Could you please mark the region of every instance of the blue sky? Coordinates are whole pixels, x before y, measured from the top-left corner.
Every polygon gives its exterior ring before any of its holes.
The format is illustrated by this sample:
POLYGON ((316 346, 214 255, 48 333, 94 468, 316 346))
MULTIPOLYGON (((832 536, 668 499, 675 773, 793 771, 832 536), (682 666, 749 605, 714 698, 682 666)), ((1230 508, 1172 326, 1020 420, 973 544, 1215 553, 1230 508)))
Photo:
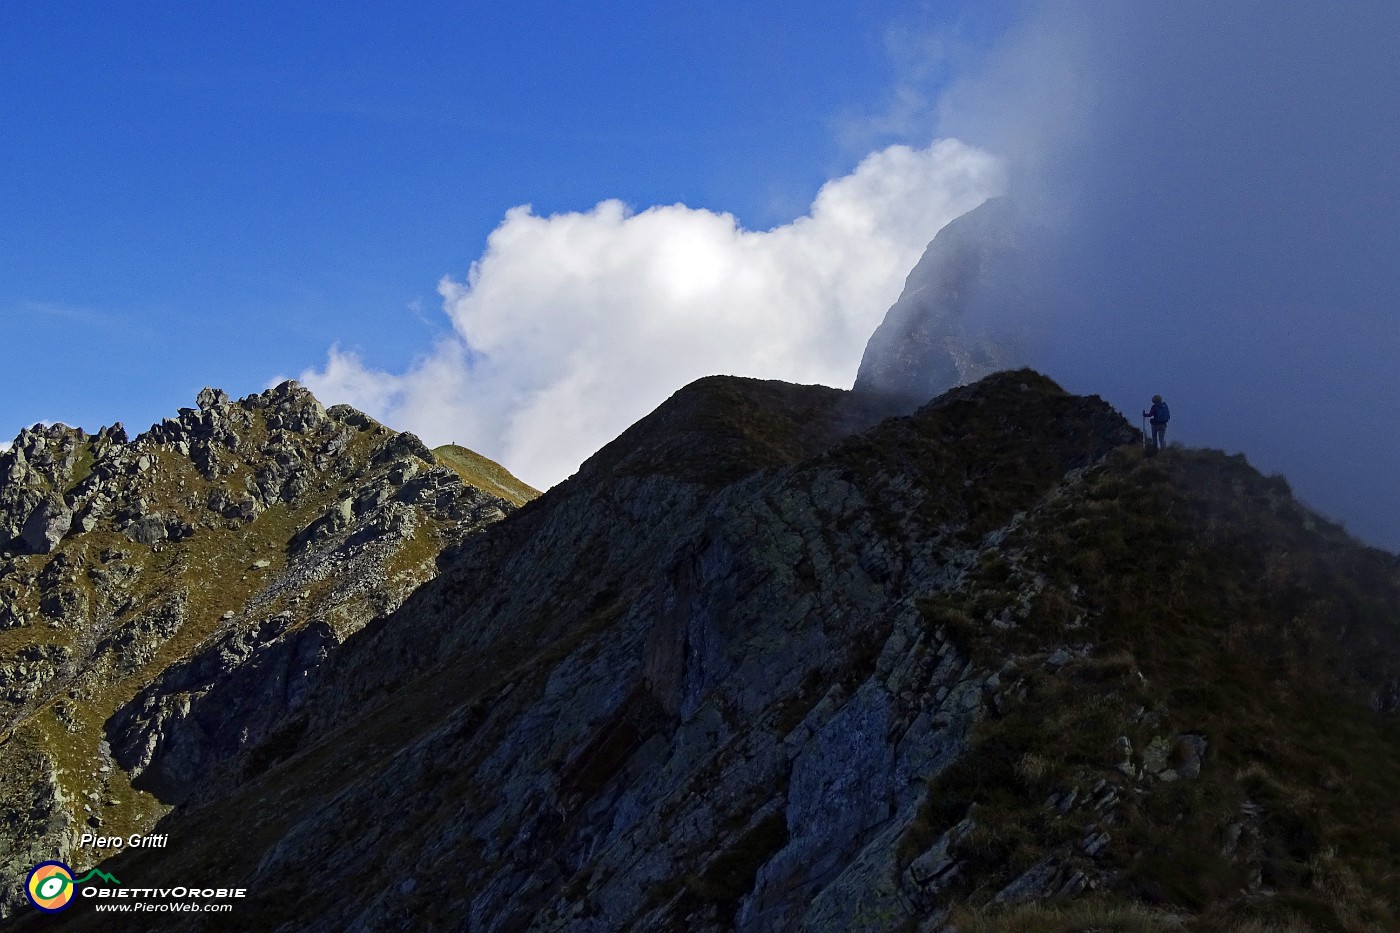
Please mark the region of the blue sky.
POLYGON ((1291 0, 999 0, 664 4, 0 3, 0 338, 8 371, 0 401, 0 437, 40 419, 143 430, 213 384, 240 396, 291 375, 329 403, 347 401, 432 443, 463 442, 546 487, 688 380, 716 371, 848 387, 864 345, 929 240, 948 219, 1007 190, 1068 245, 1061 294, 1045 295, 1042 342, 1025 359, 1076 392, 1100 394, 1132 418, 1154 391, 1171 400, 1176 440, 1245 453, 1262 470, 1285 473, 1303 499, 1374 542, 1400 550, 1400 434, 1393 417, 1400 404, 1400 55, 1400 3, 1378 0, 1333 5, 1291 0))
POLYGON ((639 207, 676 202, 733 212, 747 228, 768 228, 804 213, 821 184, 848 171, 873 147, 891 142, 929 143, 933 128, 881 127, 865 122, 888 109, 903 66, 900 36, 936 30, 974 46, 993 37, 1001 26, 984 12, 911 3, 835 1, 797 4, 649 4, 11 3, 0 10, 0 328, 9 371, 0 403, 0 435, 42 418, 95 427, 119 419, 138 431, 214 383, 240 395, 319 363, 336 342, 381 367, 402 368, 450 327, 435 289, 441 276, 463 276, 508 208, 531 203, 539 214, 585 209, 608 197, 639 207))

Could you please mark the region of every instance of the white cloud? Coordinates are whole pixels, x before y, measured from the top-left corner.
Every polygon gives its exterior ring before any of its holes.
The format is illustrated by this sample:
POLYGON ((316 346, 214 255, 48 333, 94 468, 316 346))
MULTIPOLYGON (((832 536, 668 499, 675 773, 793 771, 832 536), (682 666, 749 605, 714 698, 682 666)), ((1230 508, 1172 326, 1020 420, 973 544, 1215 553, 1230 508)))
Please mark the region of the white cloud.
POLYGON ((895 145, 867 156, 850 174, 824 185, 805 216, 767 231, 745 231, 734 216, 675 204, 634 212, 617 200, 603 201, 590 210, 540 217, 526 205, 509 210, 463 282, 445 277, 438 287, 455 331, 401 374, 375 370, 355 353, 332 347, 325 366, 300 377, 325 403, 350 402, 395 427, 416 432, 431 444, 458 442, 499 460, 523 479, 544 488, 568 476, 589 455, 693 378, 720 373, 847 386, 853 379, 865 342, 901 289, 905 277, 939 227, 1002 189, 1001 164, 989 154, 951 139, 921 149, 895 145))

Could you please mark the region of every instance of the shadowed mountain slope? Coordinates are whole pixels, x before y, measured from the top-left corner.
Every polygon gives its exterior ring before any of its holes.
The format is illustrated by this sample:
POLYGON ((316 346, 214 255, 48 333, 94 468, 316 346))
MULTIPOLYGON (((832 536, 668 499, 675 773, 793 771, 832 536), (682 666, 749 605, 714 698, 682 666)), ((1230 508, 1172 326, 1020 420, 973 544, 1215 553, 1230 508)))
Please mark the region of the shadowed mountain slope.
MULTIPOLYGON (((1286 485, 1219 453, 1176 450, 1145 460, 1135 430, 1099 399, 1070 396, 1038 373, 998 373, 944 395, 909 416, 878 422, 858 396, 827 389, 713 377, 689 386, 586 463, 575 477, 443 553, 439 575, 332 653, 297 708, 198 779, 199 791, 161 823, 171 849, 127 852, 103 867, 144 886, 184 879, 250 889, 231 917, 177 917, 175 929, 928 930, 1130 911, 1142 929, 1228 929, 1260 916, 1343 930, 1393 926, 1400 786, 1388 764, 1400 750, 1395 718, 1400 672, 1400 560, 1359 546, 1291 500, 1286 485)), ((74 928, 96 928, 99 917, 74 911, 74 928)))

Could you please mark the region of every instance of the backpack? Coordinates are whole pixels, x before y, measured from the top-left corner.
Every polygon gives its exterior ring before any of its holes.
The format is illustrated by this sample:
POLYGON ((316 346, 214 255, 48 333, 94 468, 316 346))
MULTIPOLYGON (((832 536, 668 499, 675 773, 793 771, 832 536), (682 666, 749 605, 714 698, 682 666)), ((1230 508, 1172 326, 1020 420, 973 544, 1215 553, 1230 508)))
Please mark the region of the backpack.
POLYGON ((1170 412, 1168 406, 1164 401, 1156 404, 1156 420, 1161 424, 1165 424, 1169 422, 1170 418, 1170 412))

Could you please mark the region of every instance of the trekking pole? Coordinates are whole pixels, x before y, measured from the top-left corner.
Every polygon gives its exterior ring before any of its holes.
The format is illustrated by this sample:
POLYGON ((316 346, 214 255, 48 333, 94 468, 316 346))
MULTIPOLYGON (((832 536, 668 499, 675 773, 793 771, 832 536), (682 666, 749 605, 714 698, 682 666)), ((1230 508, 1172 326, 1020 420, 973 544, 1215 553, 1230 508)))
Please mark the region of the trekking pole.
POLYGON ((1147 433, 1148 427, 1146 414, 1143 417, 1142 442, 1143 452, 1146 453, 1148 445, 1147 440, 1147 433))

